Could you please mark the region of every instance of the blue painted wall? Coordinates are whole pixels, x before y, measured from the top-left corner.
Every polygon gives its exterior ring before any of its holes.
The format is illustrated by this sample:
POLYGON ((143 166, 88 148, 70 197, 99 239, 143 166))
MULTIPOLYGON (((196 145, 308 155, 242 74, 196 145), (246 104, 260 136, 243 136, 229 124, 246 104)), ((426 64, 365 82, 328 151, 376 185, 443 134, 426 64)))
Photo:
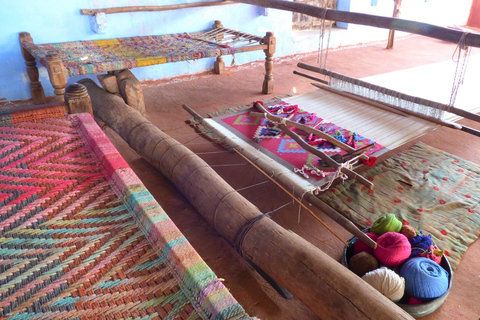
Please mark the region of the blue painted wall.
MULTIPOLYGON (((210 29, 215 20, 221 20, 225 27, 263 36, 267 31, 272 31, 277 37, 277 51, 274 57, 281 57, 299 53, 312 52, 318 49, 318 31, 292 32, 292 13, 287 11, 268 9, 266 16, 264 8, 243 4, 237 4, 176 10, 172 11, 123 13, 107 15, 107 26, 105 34, 98 34, 91 30, 90 16, 80 15, 80 9, 89 9, 128 6, 153 5, 167 5, 208 0, 15 0, 0 0, 0 102, 22 100, 30 98, 29 81, 18 41, 18 34, 23 31, 29 32, 36 43, 46 43, 83 40, 91 40, 157 34, 163 34, 200 31, 210 29)), ((411 0, 402 3, 402 18, 421 21, 446 26, 466 23, 472 0, 456 0, 453 8, 451 0, 437 0, 426 3, 422 0, 411 0)), ((213 68, 214 58, 208 58, 195 61, 181 62, 138 68, 132 70, 140 81, 155 80, 202 72, 213 68)), ((354 0, 348 10, 378 15, 392 16, 393 0, 384 0, 376 1, 377 6, 372 6, 372 0, 354 0)), ((361 31, 362 37, 356 36, 355 30, 369 27, 350 24, 346 35, 347 30, 334 34, 330 43, 331 47, 360 43, 366 41, 386 39, 382 32, 377 39, 364 39, 365 32, 361 31)), ((253 61, 264 60, 264 52, 256 52, 235 54, 235 64, 239 65, 253 61)), ((52 96, 53 92, 45 67, 39 67, 41 81, 47 96, 52 96)), ((232 60, 232 56, 224 56, 225 63, 228 67, 232 60)), ((68 79, 70 83, 78 81, 77 77, 68 79)), ((92 79, 96 80, 96 75, 91 75, 92 79)), ((341 0, 349 3, 351 0, 341 0)))
MULTIPOLYGON (((196 1, 182 0, 161 1, 147 0, 45 0, 41 1, 35 0, 0 0, 0 24, 2 32, 0 34, 0 102, 30 99, 29 81, 18 41, 19 32, 25 31, 30 33, 35 43, 48 43, 81 40, 91 40, 142 35, 163 34, 200 31, 210 29, 215 20, 221 20, 225 27, 263 36, 267 30, 283 36, 278 37, 277 57, 292 54, 291 46, 283 44, 291 42, 291 12, 269 9, 268 16, 263 15, 265 9, 245 4, 238 4, 184 9, 172 11, 121 13, 107 15, 107 26, 105 34, 98 34, 91 30, 90 23, 91 16, 80 15, 80 9, 87 9, 143 5, 168 5, 196 1)), ((213 57, 194 61, 172 63, 155 66, 136 68, 132 70, 140 81, 153 80, 200 72, 213 69, 213 57)), ((262 60, 265 56, 263 52, 235 54, 235 64, 238 65, 257 60, 262 60)), ((49 83, 46 68, 39 66, 40 78, 47 96, 53 95, 53 89, 49 83)), ((230 65, 232 57, 224 57, 226 65, 230 65)), ((69 78, 69 83, 76 82, 79 78, 69 78)), ((94 74, 91 79, 97 79, 94 74)))

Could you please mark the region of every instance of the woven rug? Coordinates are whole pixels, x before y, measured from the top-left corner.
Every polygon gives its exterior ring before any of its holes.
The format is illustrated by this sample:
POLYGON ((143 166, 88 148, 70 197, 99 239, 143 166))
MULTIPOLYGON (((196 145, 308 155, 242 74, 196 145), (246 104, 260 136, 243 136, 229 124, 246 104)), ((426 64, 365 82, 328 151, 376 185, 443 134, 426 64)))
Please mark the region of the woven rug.
POLYGON ((480 230, 480 166, 422 143, 418 143, 411 148, 396 155, 361 174, 374 183, 375 189, 370 191, 358 183, 346 181, 321 195, 319 198, 337 210, 361 228, 369 228, 377 218, 386 213, 394 213, 399 219, 407 222, 413 227, 431 235, 435 243, 440 249, 444 250, 454 270, 460 262, 463 253, 467 250, 468 246, 478 238, 480 230))
MULTIPOLYGON (((288 135, 276 128, 255 108, 245 110, 223 116, 219 116, 217 122, 221 123, 226 126, 239 137, 267 155, 291 170, 303 168, 305 165, 311 168, 321 169, 327 175, 336 172, 336 168, 332 168, 322 162, 321 158, 307 151, 288 135)), ((265 107, 273 114, 281 118, 287 118, 298 123, 315 128, 329 135, 334 137, 355 149, 360 149, 374 143, 370 149, 366 150, 365 154, 370 155, 382 150, 383 146, 367 138, 339 126, 310 112, 303 111, 298 105, 293 105, 279 99, 275 99, 265 103, 265 107)), ((294 129, 295 133, 301 137, 313 147, 329 156, 340 155, 345 155, 347 152, 327 141, 298 129, 294 129)), ((322 180, 322 176, 310 175, 317 180, 322 180)))
POLYGON ((2 110, 0 120, 0 319, 249 319, 242 308, 193 248, 144 186, 98 126, 88 114, 66 115, 63 106, 9 113, 2 110))

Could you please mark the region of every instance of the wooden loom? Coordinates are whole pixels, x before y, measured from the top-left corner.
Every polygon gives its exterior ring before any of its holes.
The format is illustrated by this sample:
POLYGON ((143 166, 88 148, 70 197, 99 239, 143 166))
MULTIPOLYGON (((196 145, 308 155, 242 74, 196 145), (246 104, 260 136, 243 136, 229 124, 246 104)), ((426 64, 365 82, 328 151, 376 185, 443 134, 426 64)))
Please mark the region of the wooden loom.
POLYGON ((363 281, 346 268, 338 268, 338 262, 294 233, 284 229, 261 212, 224 181, 201 159, 184 146, 158 129, 135 110, 127 106, 120 98, 101 89, 90 78, 79 81, 88 88, 95 115, 104 121, 128 143, 137 152, 165 175, 187 198, 198 211, 228 242, 232 244, 247 261, 254 263, 303 302, 321 317, 344 319, 353 317, 357 319, 413 319, 406 312, 371 287, 363 285, 363 281), (371 305, 377 305, 373 310, 371 305))

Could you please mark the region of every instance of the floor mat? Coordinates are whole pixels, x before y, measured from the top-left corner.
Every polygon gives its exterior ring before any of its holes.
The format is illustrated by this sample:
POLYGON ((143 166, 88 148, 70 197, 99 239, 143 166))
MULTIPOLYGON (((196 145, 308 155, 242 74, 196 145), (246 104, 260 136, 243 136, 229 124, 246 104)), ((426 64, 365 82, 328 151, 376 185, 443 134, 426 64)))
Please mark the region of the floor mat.
POLYGON ((361 185, 355 182, 347 181, 331 189, 320 196, 322 200, 340 212, 360 227, 365 228, 370 227, 377 218, 386 213, 393 213, 401 220, 405 220, 413 227, 431 235, 438 247, 443 250, 448 257, 453 269, 457 267, 463 254, 471 243, 478 238, 480 229, 480 166, 422 143, 418 143, 411 148, 400 153, 361 174, 375 184, 374 190, 367 190, 361 185))
POLYGON ((2 112, 0 118, 0 319, 249 319, 243 309, 192 247, 137 177, 89 114, 65 115, 63 105, 44 109, 30 109, 19 112, 2 112))

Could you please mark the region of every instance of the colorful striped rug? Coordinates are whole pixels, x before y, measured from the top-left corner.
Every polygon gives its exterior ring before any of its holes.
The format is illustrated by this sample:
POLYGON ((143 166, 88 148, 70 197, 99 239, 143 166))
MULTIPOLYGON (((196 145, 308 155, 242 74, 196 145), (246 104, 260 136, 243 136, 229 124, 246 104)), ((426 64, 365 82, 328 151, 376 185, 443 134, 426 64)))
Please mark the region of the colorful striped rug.
POLYGON ((235 54, 239 51, 232 47, 195 38, 195 34, 170 34, 168 35, 161 35, 130 37, 111 39, 44 44, 38 44, 23 42, 22 45, 45 66, 47 65, 46 58, 47 54, 56 53, 62 59, 68 76, 72 76, 105 72, 173 62, 192 60, 223 55, 235 54))
POLYGON ((192 247, 134 173, 89 114, 66 115, 62 105, 41 109, 28 109, 17 112, 0 112, 0 319, 234 319, 249 319, 248 315, 192 247))
POLYGON ((426 235, 430 235, 438 247, 445 252, 454 271, 459 264, 462 256, 470 244, 477 240, 480 234, 480 166, 420 142, 409 149, 403 151, 361 174, 375 184, 374 190, 368 190, 363 186, 355 182, 347 181, 338 185, 321 195, 320 199, 334 208, 363 229, 371 227, 374 221, 384 214, 393 213, 401 220, 405 221, 418 230, 422 230, 426 235))

